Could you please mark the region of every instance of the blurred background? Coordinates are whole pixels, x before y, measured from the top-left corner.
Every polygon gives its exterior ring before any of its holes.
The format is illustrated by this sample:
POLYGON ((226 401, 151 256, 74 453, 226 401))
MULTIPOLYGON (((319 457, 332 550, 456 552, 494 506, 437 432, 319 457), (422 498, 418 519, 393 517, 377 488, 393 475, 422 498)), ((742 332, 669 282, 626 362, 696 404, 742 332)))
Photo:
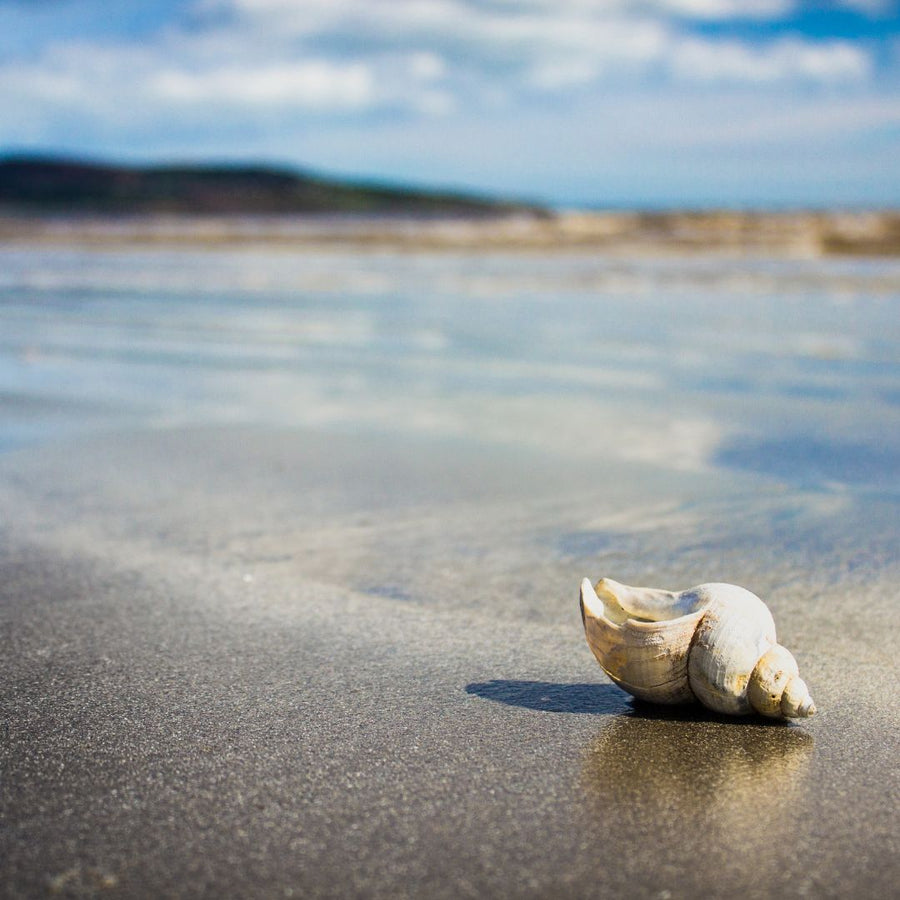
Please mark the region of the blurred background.
POLYGON ((900 204, 900 16, 892 0, 428 0, 119 0, 0 0, 0 150, 55 152, 115 161, 260 161, 298 166, 345 177, 466 190, 528 199, 556 207, 880 207, 900 204))
POLYGON ((434 435, 589 459, 615 454, 674 469, 740 467, 829 484, 889 484, 898 470, 900 229, 900 12, 895 2, 867 1, 730 0, 166 0, 109 4, 95 0, 0 0, 0 225, 4 446, 15 447, 73 431, 232 423, 434 435), (599 447, 578 440, 584 422, 606 418, 628 440, 599 447))

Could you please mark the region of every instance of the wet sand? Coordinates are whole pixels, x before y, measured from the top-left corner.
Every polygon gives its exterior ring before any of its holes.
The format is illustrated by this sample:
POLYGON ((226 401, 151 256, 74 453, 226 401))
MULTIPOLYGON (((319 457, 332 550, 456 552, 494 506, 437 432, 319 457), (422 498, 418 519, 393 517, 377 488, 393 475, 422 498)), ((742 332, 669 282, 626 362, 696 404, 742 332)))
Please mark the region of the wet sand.
POLYGON ((755 476, 678 476, 616 461, 557 469, 538 456, 420 441, 215 428, 75 441, 66 447, 8 454, 0 466, 3 509, 2 610, 4 873, 7 895, 218 896, 890 896, 898 874, 897 676, 896 553, 872 536, 895 521, 893 504, 827 504, 760 484, 755 476), (802 726, 720 719, 687 709, 669 713, 634 703, 604 679, 584 643, 575 596, 580 576, 602 565, 613 574, 678 586, 689 571, 729 572, 770 600, 784 642, 794 650, 821 712, 802 726), (665 509, 658 502, 661 478, 668 486, 665 509), (751 493, 757 515, 741 518, 751 493))
POLYGON ((891 897, 900 878, 898 648, 900 493, 900 268, 882 260, 614 260, 588 255, 285 253, 283 249, 0 247, 0 510, 0 686, 0 864, 6 896, 475 897, 891 897), (632 702, 602 675, 584 641, 576 594, 584 575, 676 588, 714 579, 739 582, 767 600, 820 710, 800 725, 717 718, 692 709, 664 712, 632 702))

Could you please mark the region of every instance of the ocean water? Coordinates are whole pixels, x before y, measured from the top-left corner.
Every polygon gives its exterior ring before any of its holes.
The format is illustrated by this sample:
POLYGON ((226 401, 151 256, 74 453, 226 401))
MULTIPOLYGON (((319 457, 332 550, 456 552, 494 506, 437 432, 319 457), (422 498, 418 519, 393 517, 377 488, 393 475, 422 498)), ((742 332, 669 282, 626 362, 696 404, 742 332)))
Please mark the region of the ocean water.
POLYGON ((0 253, 0 447, 7 449, 55 441, 64 435, 203 425, 253 425, 430 437, 532 450, 552 457, 590 459, 598 452, 680 471, 750 470, 793 484, 895 493, 900 468, 900 262, 869 260, 788 260, 704 258, 616 259, 574 254, 294 252, 256 247, 245 249, 95 249, 5 248, 0 253))
MULTIPOLYGON (((318 574, 383 596, 437 596, 408 549, 418 533, 450 534, 450 520, 476 551, 455 564, 472 585, 485 577, 484 552, 507 556, 496 577, 527 569, 535 552, 555 560, 546 590, 566 571, 604 569, 638 579, 648 571, 691 583, 716 575, 774 591, 794 582, 851 585, 860 572, 886 579, 898 564, 896 545, 900 522, 900 261, 865 259, 782 259, 706 257, 616 258, 587 253, 395 252, 345 249, 297 250, 256 245, 246 247, 6 248, 0 258, 0 449, 25 452, 93 439, 108 447, 206 430, 240 447, 243 435, 297 434, 312 448, 302 502, 317 527, 343 511, 415 504, 430 516, 399 526, 399 536, 342 568, 331 559, 318 574), (517 548, 509 526, 508 506, 527 527, 517 548), (327 473, 312 458, 335 460, 327 473)), ((275 508, 285 491, 285 476, 273 473, 243 505, 275 508)), ((208 484, 193 505, 196 531, 209 495, 235 493, 233 480, 208 484)), ((140 490, 140 463, 124 464, 122 495, 140 490)), ((538 591, 531 614, 553 617, 569 600, 549 604, 538 591)), ((481 594, 447 581, 446 603, 481 594)), ((92 490, 108 490, 111 474, 92 490)))

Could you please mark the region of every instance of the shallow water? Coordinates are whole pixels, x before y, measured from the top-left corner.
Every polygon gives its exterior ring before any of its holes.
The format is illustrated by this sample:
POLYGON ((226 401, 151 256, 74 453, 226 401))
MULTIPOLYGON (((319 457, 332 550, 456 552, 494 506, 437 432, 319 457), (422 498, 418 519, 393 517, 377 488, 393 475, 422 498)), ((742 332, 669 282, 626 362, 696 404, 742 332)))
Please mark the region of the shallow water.
POLYGON ((0 255, 0 447, 48 441, 61 433, 223 423, 425 435, 530 448, 562 458, 590 458, 601 441, 604 453, 680 470, 735 467, 806 485, 896 492, 900 450, 900 262, 689 259, 619 260, 576 255, 328 253, 289 253, 282 250, 90 250, 4 249, 0 255))

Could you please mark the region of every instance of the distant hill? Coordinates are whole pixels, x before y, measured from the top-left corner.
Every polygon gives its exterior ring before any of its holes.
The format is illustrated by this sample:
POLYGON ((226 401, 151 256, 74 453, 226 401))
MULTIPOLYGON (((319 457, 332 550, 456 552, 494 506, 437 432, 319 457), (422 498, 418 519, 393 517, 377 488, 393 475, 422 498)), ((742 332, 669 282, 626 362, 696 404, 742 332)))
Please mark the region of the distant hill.
POLYGON ((146 213, 255 214, 318 213, 483 217, 518 211, 540 212, 537 208, 453 192, 418 190, 332 180, 289 170, 259 166, 215 165, 118 166, 65 159, 20 156, 0 158, 0 211, 123 214, 146 213))

